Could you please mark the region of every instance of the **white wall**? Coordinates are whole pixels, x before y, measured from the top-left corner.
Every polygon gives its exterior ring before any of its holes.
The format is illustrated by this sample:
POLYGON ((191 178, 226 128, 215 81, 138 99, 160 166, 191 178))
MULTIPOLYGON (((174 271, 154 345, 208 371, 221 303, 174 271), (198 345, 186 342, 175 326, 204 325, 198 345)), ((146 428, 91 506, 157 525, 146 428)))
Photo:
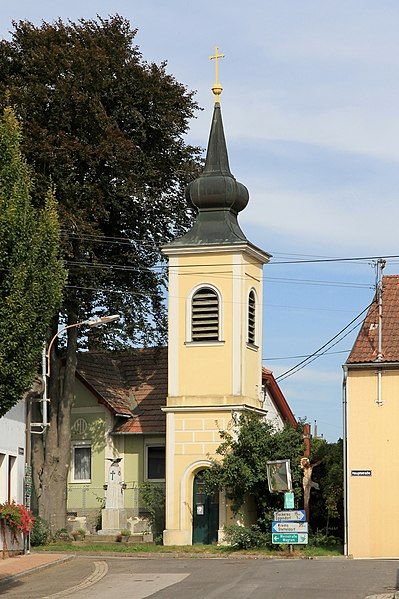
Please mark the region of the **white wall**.
POLYGON ((265 391, 263 407, 267 412, 267 418, 273 425, 277 431, 282 430, 284 426, 284 422, 272 399, 266 385, 265 391))
POLYGON ((11 471, 11 498, 18 503, 23 503, 23 487, 25 463, 26 442, 25 433, 25 401, 21 400, 18 404, 11 409, 7 414, 0 419, 0 502, 7 501, 8 495, 9 463, 13 464, 11 471))

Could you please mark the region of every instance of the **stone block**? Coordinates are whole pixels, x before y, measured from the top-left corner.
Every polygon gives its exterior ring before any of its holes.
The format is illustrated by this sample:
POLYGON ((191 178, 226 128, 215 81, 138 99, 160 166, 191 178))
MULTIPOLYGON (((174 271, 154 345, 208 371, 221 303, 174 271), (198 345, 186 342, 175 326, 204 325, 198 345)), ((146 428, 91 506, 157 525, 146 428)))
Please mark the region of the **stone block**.
POLYGON ((98 531, 98 534, 103 535, 117 534, 123 529, 127 529, 127 518, 126 509, 106 508, 102 510, 102 529, 98 531))

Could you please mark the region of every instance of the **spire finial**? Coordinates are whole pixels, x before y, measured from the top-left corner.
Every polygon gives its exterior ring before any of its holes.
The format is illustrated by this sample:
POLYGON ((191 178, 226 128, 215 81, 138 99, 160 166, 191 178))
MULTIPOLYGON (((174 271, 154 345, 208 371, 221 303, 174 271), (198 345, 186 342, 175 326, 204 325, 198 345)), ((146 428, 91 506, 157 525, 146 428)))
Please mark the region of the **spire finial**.
POLYGON ((220 96, 223 90, 223 89, 219 81, 218 60, 225 57, 225 55, 219 52, 219 47, 215 45, 215 54, 209 57, 210 60, 215 60, 215 82, 212 88, 211 88, 215 97, 214 98, 215 103, 220 101, 220 96))

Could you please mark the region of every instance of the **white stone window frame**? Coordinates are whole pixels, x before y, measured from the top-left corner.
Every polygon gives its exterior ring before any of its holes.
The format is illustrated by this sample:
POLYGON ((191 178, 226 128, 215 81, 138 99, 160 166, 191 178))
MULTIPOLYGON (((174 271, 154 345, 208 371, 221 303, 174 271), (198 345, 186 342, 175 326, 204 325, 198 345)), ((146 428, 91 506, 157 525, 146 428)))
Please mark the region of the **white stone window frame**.
POLYGON ((207 346, 224 345, 223 313, 223 298, 219 289, 215 285, 205 282, 194 287, 190 292, 186 300, 186 327, 185 344, 192 346, 207 346), (217 293, 218 301, 218 340, 212 341, 193 341, 192 336, 192 303, 194 295, 201 289, 208 288, 217 293))
POLYGON ((166 472, 166 443, 161 441, 158 442, 154 441, 149 442, 145 442, 144 451, 144 480, 147 482, 155 482, 153 483, 161 482, 165 482, 167 478, 162 478, 158 479, 150 478, 148 476, 148 449, 152 447, 161 448, 165 448, 165 474, 166 472))
POLYGON ((75 479, 75 450, 78 448, 90 448, 90 468, 91 476, 93 471, 92 454, 92 446, 91 441, 74 441, 72 444, 72 448, 71 481, 73 483, 77 483, 88 484, 92 482, 92 478, 88 479, 75 479))
POLYGON ((258 295, 256 289, 252 286, 248 291, 247 295, 246 310, 246 329, 245 333, 246 339, 246 347, 254 351, 258 351, 259 347, 259 334, 260 336, 259 327, 259 308, 258 295), (251 292, 253 292, 255 300, 255 339, 253 344, 248 341, 249 335, 249 300, 251 292))

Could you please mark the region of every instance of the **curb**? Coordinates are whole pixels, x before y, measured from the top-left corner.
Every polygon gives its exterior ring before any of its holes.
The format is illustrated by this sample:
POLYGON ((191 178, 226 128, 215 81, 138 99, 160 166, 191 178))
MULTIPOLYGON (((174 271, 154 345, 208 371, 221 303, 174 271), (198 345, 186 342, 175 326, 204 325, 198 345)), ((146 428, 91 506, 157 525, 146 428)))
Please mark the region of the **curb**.
POLYGON ((17 580, 23 577, 31 574, 51 567, 58 564, 63 563, 70 561, 76 557, 75 555, 69 554, 56 560, 51 562, 38 565, 24 571, 20 572, 16 574, 10 575, 0 579, 0 589, 5 586, 10 582, 17 580))
POLYGON ((74 554, 75 557, 106 558, 112 559, 115 558, 128 558, 157 560, 170 559, 200 559, 223 560, 229 559, 238 560, 284 560, 291 561, 304 560, 327 561, 346 561, 352 557, 338 555, 330 556, 296 556, 280 555, 258 554, 254 553, 250 554, 237 554, 233 552, 228 554, 208 553, 201 553, 165 552, 132 552, 94 551, 79 551, 74 554))

